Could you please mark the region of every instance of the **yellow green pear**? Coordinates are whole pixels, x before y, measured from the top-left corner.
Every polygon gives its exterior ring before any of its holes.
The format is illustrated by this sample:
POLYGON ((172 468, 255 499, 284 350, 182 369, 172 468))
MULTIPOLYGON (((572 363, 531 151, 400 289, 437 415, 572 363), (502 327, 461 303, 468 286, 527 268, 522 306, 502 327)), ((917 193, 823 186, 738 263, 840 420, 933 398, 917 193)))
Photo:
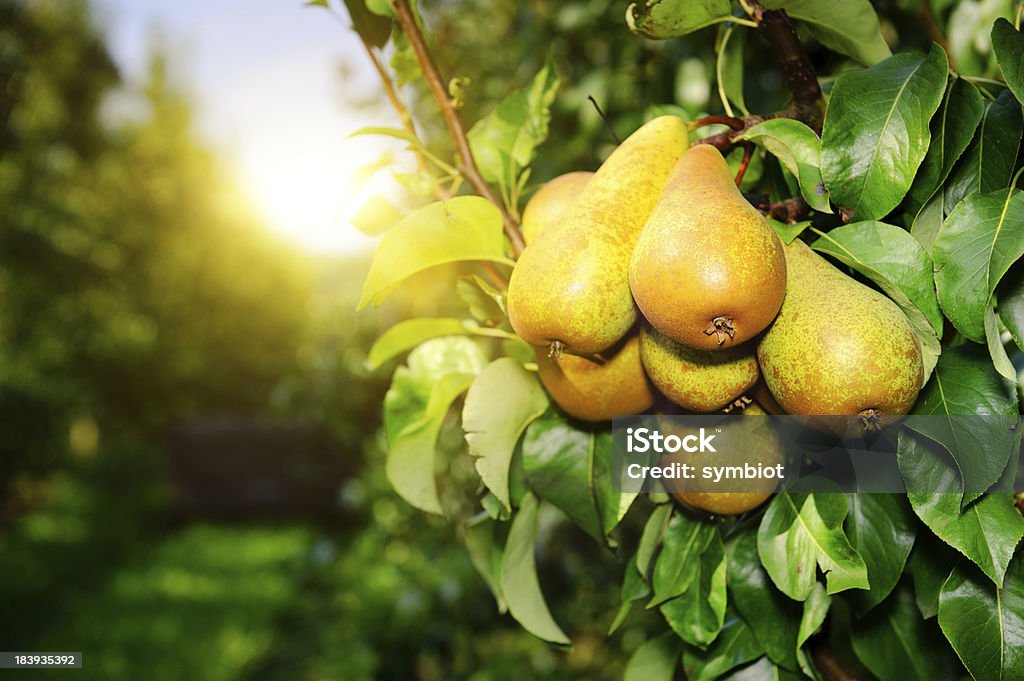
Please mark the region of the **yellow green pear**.
POLYGON ((668 175, 688 145, 686 124, 676 116, 662 116, 647 123, 621 143, 597 171, 565 218, 543 230, 519 257, 510 280, 507 304, 510 321, 518 336, 534 346, 550 346, 556 353, 565 350, 574 354, 595 354, 612 346, 632 328, 637 315, 627 280, 630 257, 638 235, 659 197, 668 175))
MULTIPOLYGON (((780 481, 779 472, 785 475, 783 441, 767 418, 762 427, 752 428, 743 420, 767 416, 766 412, 755 403, 750 403, 740 414, 739 418, 730 417, 717 426, 714 443, 717 451, 713 454, 680 452, 663 457, 662 464, 672 462, 694 466, 695 475, 693 479, 665 481, 667 489, 684 507, 717 515, 737 515, 752 510, 766 501, 776 489, 780 481), (744 467, 748 464, 761 470, 775 469, 771 477, 737 481, 723 478, 718 481, 703 476, 704 466, 731 467, 744 467)), ((684 426, 675 428, 681 435, 683 431, 689 433, 691 429, 684 426)), ((696 435, 697 427, 691 430, 696 435)))
POLYGON ((885 296, 842 273, 798 239, 785 247, 788 269, 787 294, 779 315, 758 343, 757 356, 766 385, 783 410, 791 414, 800 415, 856 418, 864 429, 884 427, 896 417, 907 413, 914 404, 921 386, 923 368, 920 348, 909 322, 898 306, 885 296))
POLYGON ((780 240, 762 215, 747 202, 737 188, 726 162, 718 150, 708 145, 696 145, 687 151, 676 166, 634 249, 629 270, 630 287, 638 307, 655 329, 677 342, 694 349, 711 350, 736 346, 756 336, 772 321, 781 306, 786 286, 786 264, 780 240))
POLYGON ((653 405, 655 394, 645 374, 640 360, 639 337, 633 333, 601 359, 564 354, 556 357, 545 348, 534 348, 541 381, 552 398, 569 415, 587 421, 604 421, 616 417, 644 412, 653 405))
POLYGON ((712 412, 727 406, 751 388, 758 381, 759 373, 754 347, 749 345, 732 347, 722 351, 707 351, 688 348, 645 326, 641 331, 640 354, 643 366, 655 387, 675 403, 687 409, 698 412, 712 412))
POLYGON ((529 200, 522 214, 521 227, 525 243, 530 245, 548 225, 557 224, 564 214, 576 201, 595 173, 586 171, 574 171, 556 177, 544 184, 529 200))

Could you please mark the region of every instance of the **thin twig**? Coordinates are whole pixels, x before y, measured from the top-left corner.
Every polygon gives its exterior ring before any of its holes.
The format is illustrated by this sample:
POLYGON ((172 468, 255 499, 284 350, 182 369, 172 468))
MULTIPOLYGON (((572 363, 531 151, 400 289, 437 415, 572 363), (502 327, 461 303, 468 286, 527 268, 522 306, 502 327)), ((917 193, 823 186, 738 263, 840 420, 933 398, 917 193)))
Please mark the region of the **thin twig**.
POLYGON ((743 119, 727 115, 711 115, 696 119, 688 123, 688 128, 691 130, 711 125, 725 125, 734 130, 739 130, 743 129, 745 124, 743 119))
POLYGON ((407 0, 390 0, 393 11, 412 47, 423 75, 436 101, 440 108, 461 160, 460 172, 477 193, 494 204, 501 212, 504 230, 516 257, 520 255, 525 247, 523 239, 515 220, 481 175, 474 158, 465 129, 449 94, 444 80, 428 48, 407 0))
POLYGON ((936 43, 946 52, 948 60, 949 68, 956 70, 956 66, 951 48, 947 38, 937 23, 930 6, 930 2, 921 2, 918 12, 919 17, 930 40, 936 43))
POLYGON ((743 156, 735 178, 735 183, 738 188, 740 186, 747 170, 753 155, 754 147, 752 144, 746 142, 743 156))
POLYGON ((616 144, 621 144, 621 140, 612 126, 610 121, 599 105, 595 98, 588 94, 588 99, 592 104, 616 144))

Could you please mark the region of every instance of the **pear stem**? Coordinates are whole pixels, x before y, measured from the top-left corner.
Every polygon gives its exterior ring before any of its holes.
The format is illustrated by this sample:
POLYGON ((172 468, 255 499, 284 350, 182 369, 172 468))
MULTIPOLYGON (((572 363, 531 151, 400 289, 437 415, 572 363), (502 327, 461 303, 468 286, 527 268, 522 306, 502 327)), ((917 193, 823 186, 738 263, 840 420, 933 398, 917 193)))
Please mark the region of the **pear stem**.
POLYGON ((613 128, 609 119, 603 111, 596 100, 592 95, 588 95, 588 99, 591 103, 599 116, 602 120, 605 127, 615 142, 617 144, 621 144, 621 140, 613 128))
POLYGON ((444 80, 430 52, 407 0, 389 0, 395 16, 411 45, 422 73, 442 113, 461 160, 459 172, 479 195, 497 206, 502 216, 504 231, 517 258, 526 247, 515 219, 483 178, 475 161, 465 128, 460 118, 453 99, 449 94, 444 80))

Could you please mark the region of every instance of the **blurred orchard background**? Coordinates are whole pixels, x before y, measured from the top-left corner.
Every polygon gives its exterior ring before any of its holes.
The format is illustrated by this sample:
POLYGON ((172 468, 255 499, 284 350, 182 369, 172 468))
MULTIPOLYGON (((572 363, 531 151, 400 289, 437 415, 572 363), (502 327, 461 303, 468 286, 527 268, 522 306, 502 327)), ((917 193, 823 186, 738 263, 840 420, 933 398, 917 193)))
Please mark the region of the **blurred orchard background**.
MULTIPOLYGON (((562 523, 543 528, 540 555, 541 579, 556 617, 577 633, 573 652, 555 652, 500 614, 449 525, 405 506, 384 481, 380 412, 389 366, 372 373, 364 365, 371 340, 400 318, 449 313, 443 296, 458 268, 431 270, 375 311, 354 312, 374 241, 352 225, 368 200, 382 195, 402 211, 427 202, 405 175, 380 168, 392 159, 412 163, 401 147, 380 138, 346 138, 361 126, 400 125, 340 0, 326 10, 293 0, 0 0, 0 650, 84 652, 86 679, 164 681, 434 679, 615 679, 644 635, 643 618, 607 642, 603 636, 619 598, 614 560, 590 558, 602 549, 562 523)), ((533 168, 536 182, 573 169, 595 169, 613 142, 587 98, 593 95, 623 137, 655 112, 675 112, 687 118, 721 111, 714 68, 716 29, 667 43, 644 41, 628 33, 618 0, 440 0, 421 3, 427 31, 444 75, 469 78, 463 117, 470 125, 538 71, 550 48, 562 78, 548 140, 533 168)), ((961 72, 984 76, 993 70, 986 35, 995 16, 1012 16, 1012 1, 878 1, 885 36, 907 49, 944 30, 961 72)), ((745 41, 745 99, 751 111, 774 110, 784 90, 780 73, 755 33, 745 41)), ((428 97, 399 58, 400 91, 433 151, 448 159, 453 151, 428 97)), ((67 671, 30 673, 33 678, 63 678, 67 671)))

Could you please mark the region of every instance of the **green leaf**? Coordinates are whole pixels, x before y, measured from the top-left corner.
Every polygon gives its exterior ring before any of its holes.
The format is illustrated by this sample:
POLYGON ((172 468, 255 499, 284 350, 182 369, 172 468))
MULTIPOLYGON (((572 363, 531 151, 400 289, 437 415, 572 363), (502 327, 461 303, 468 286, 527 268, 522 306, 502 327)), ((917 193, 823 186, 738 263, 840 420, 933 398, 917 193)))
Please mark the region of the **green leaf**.
POLYGON ((997 588, 978 571, 968 564, 960 563, 943 586, 939 603, 938 620, 943 632, 957 654, 975 679, 989 681, 1011 680, 1024 678, 1024 564, 1019 556, 1011 563, 1003 589, 997 588))
POLYGON ((852 210, 855 219, 866 220, 882 218, 898 205, 910 187, 919 166, 926 154, 930 140, 929 121, 941 102, 947 78, 947 60, 943 50, 934 44, 928 55, 899 54, 865 70, 846 72, 839 76, 832 89, 823 129, 821 159, 822 176, 834 203, 852 210))
POLYGON ((891 53, 880 31, 879 20, 869 0, 763 0, 762 5, 769 9, 784 9, 791 17, 808 23, 813 35, 827 47, 857 60, 866 65, 873 65, 889 57, 891 53))
POLYGON ((727 564, 724 547, 719 533, 713 530, 712 539, 700 557, 693 556, 689 559, 696 564, 697 573, 684 593, 661 604, 660 611, 674 632, 688 644, 704 648, 715 640, 723 626, 727 599, 726 592, 727 564))
POLYGON ((560 80, 556 72, 552 56, 550 52, 544 65, 527 88, 517 90, 503 100, 494 111, 474 125, 468 134, 474 157, 482 174, 487 181, 500 183, 508 189, 515 183, 522 169, 530 165, 536 149, 547 137, 551 106, 560 85, 560 80))
POLYGON ((421 142, 415 135, 403 129, 378 126, 367 126, 359 129, 348 135, 348 140, 357 136, 374 135, 390 137, 408 142, 415 147, 421 146, 421 142))
POLYGON ((997 315, 994 307, 990 306, 985 311, 985 333, 987 346, 995 368, 1006 380, 1015 381, 1017 376, 1016 370, 1010 360, 1002 341, 997 315))
MULTIPOLYGON (((390 19, 371 11, 367 7, 368 3, 361 0, 343 0, 351 19, 353 30, 368 44, 374 47, 381 48, 387 43, 391 33, 391 23, 390 19)), ((310 4, 316 4, 328 9, 327 0, 313 0, 310 4)))
POLYGON ((820 629, 826 618, 831 605, 831 598, 821 583, 816 581, 810 594, 804 603, 804 607, 797 636, 796 655, 801 669, 809 676, 814 677, 814 668, 809 656, 803 649, 804 644, 820 629))
POLYGON ((470 321, 452 318, 421 318, 402 321, 385 331, 375 342, 368 353, 367 364, 371 370, 379 368, 383 363, 429 339, 447 336, 474 335, 489 337, 507 338, 513 335, 499 330, 481 327, 470 321))
POLYGON ((636 556, 636 568, 646 581, 650 578, 654 555, 660 546, 671 521, 673 508, 672 504, 665 504, 657 507, 652 511, 642 533, 636 556))
POLYGON ((941 229, 945 216, 945 195, 943 191, 937 191, 915 217, 910 230, 912 236, 919 242, 929 255, 933 257, 933 245, 941 229))
POLYGON ((802 681, 806 678, 776 665, 767 657, 763 657, 748 665, 736 669, 724 676, 719 677, 720 681, 802 681))
POLYGON ((467 389, 473 378, 486 365, 486 359, 477 345, 467 338, 445 338, 431 340, 419 346, 409 357, 407 366, 397 368, 384 402, 384 425, 388 448, 385 470, 389 481, 399 495, 412 505, 424 511, 441 514, 435 481, 435 452, 437 437, 447 411, 456 397, 467 389))
POLYGON ((905 200, 907 212, 916 219, 924 207, 940 189, 955 165, 970 143, 981 120, 984 109, 983 99, 977 88, 966 80, 954 78, 946 90, 942 105, 931 125, 931 143, 905 200))
POLYGON ((1006 83, 1019 102, 1024 101, 1024 36, 1005 18, 1001 17, 995 21, 991 32, 992 47, 1006 83))
POLYGON ((789 244, 793 242, 803 231, 811 225, 811 221, 807 220, 797 222, 791 225, 786 224, 769 217, 768 221, 779 237, 784 243, 789 244))
POLYGON ((793 668, 797 663, 794 654, 801 615, 800 604, 788 598, 773 585, 758 556, 756 531, 744 531, 729 541, 727 548, 728 560, 727 579, 731 603, 751 629, 758 642, 774 663, 793 668))
POLYGON ((691 518, 685 514, 677 513, 672 518, 662 538, 662 547, 655 564, 652 579, 654 595, 647 607, 652 607, 681 594, 687 590, 700 573, 700 557, 712 542, 717 532, 711 525, 691 518))
POLYGON ((962 199, 973 193, 987 193, 1006 188, 1012 176, 1019 147, 1024 119, 1020 105, 1009 91, 1004 91, 998 98, 987 106, 970 147, 965 152, 946 182, 944 202, 947 214, 954 210, 962 199))
POLYGON ((673 681, 679 662, 681 645, 679 641, 670 631, 662 635, 647 641, 634 652, 627 665, 624 674, 624 681, 673 681))
POLYGON ((996 287, 1011 265, 1024 255, 1024 194, 1020 190, 1005 188, 985 194, 970 195, 956 207, 946 220, 934 244, 935 278, 939 299, 945 314, 959 331, 970 340, 980 343, 985 341, 985 316, 996 287))
POLYGON ((611 434, 606 427, 590 424, 579 428, 552 410, 529 425, 523 441, 523 462, 529 487, 541 498, 551 503, 569 516, 573 521, 597 540, 604 541, 602 521, 598 511, 594 493, 593 461, 597 447, 610 447, 611 434))
POLYGON ((752 141, 776 157, 784 167, 798 179, 802 196, 813 209, 820 212, 831 213, 828 194, 823 185, 820 167, 821 142, 813 130, 801 122, 791 119, 778 118, 765 121, 754 126, 737 139, 752 141))
POLYGON ((638 496, 638 492, 628 492, 617 490, 614 483, 616 471, 613 465, 613 450, 610 437, 600 437, 597 441, 592 462, 591 481, 596 508, 604 534, 608 535, 616 528, 638 496))
MULTIPOLYGON (((943 446, 952 457, 961 485, 960 490, 966 492, 963 504, 968 503, 993 485, 1000 477, 1009 459, 1019 446, 1020 434, 1008 428, 1017 421, 1017 403, 1015 389, 997 373, 981 348, 973 345, 947 349, 939 360, 932 378, 919 396, 912 413, 917 416, 927 416, 933 418, 908 420, 909 427, 943 446), (971 415, 984 416, 987 418, 964 418, 971 415)), ((926 484, 908 487, 913 491, 935 488, 926 484)))
POLYGON ((534 546, 537 538, 539 502, 533 494, 527 493, 523 499, 518 512, 513 518, 504 552, 501 569, 501 586, 511 614, 526 630, 537 637, 555 644, 567 645, 571 642, 552 617, 546 603, 538 581, 534 553, 534 546))
POLYGON ((507 608, 501 589, 501 566, 503 550, 494 537, 496 525, 495 521, 483 514, 466 524, 464 532, 466 546, 472 563, 486 583, 497 603, 500 612, 505 613, 507 608))
POLYGON ((731 613, 727 613, 727 621, 719 636, 711 646, 705 651, 689 647, 684 648, 683 665, 687 672, 687 681, 711 681, 740 666, 761 656, 763 652, 752 632, 742 619, 731 613))
POLYGON ((462 423, 470 453, 477 458, 475 465, 483 483, 494 494, 507 510, 511 510, 509 491, 509 473, 512 457, 519 440, 528 425, 542 414, 548 406, 548 399, 535 374, 528 372, 515 360, 504 356, 492 362, 476 377, 468 391, 462 414, 462 423))
POLYGON ((996 291, 1000 318, 1010 332, 1018 348, 1024 349, 1024 266, 1015 266, 1004 277, 996 291))
POLYGON ((735 104, 743 115, 748 113, 743 92, 743 77, 744 71, 743 60, 745 37, 744 31, 738 31, 735 25, 730 24, 721 26, 716 41, 716 77, 719 95, 727 114, 732 115, 730 103, 735 104))
POLYGON ((812 246, 817 250, 826 252, 874 282, 906 315, 921 349, 923 365, 922 382, 927 381, 941 353, 936 327, 941 330, 941 319, 931 281, 931 262, 923 248, 903 230, 881 222, 862 222, 834 229, 817 240, 812 246))
POLYGON ((861 613, 868 611, 886 598, 898 582, 915 541, 917 524, 913 513, 903 495, 887 494, 854 494, 849 495, 849 511, 846 521, 846 533, 853 547, 865 561, 870 587, 869 592, 853 592, 850 597, 861 613))
POLYGON ((943 643, 941 633, 935 623, 923 620, 914 603, 913 598, 907 590, 901 589, 867 617, 857 622, 852 634, 852 645, 858 659, 881 681, 936 681, 955 678, 948 657, 942 653, 947 650, 943 643))
POLYGON ((368 200, 351 220, 351 224, 365 234, 375 236, 384 232, 400 221, 404 214, 387 199, 380 196, 374 196, 368 200))
POLYGON ((456 282, 456 291, 461 299, 466 303, 471 315, 478 320, 494 327, 506 319, 504 293, 477 275, 462 277, 456 282))
POLYGON ((731 15, 732 8, 729 0, 643 0, 629 5, 626 11, 626 20, 630 30, 640 36, 652 39, 667 39, 681 36, 722 21, 731 15))
POLYGON ((832 230, 814 244, 814 249, 831 254, 877 283, 883 290, 897 288, 924 315, 934 331, 932 335, 941 334, 943 321, 935 290, 932 260, 922 246, 903 229, 881 222, 874 221, 848 224, 832 230), (864 268, 880 275, 883 279, 879 282, 864 268))
POLYGON ((820 566, 825 574, 829 595, 852 588, 869 589, 867 570, 863 560, 850 544, 842 530, 842 524, 847 512, 846 497, 841 494, 794 494, 781 490, 776 494, 762 520, 758 533, 758 551, 763 565, 777 587, 790 598, 802 601, 809 597, 816 582, 816 566, 820 566))
POLYGON ((961 511, 959 498, 963 488, 954 464, 920 439, 904 431, 899 434, 898 458, 899 466, 911 489, 921 489, 923 480, 933 492, 908 492, 908 498, 915 513, 938 537, 973 561, 997 585, 1002 584, 1007 567, 1024 532, 1024 519, 1015 508, 1012 493, 990 493, 971 503, 961 511))
POLYGON ((463 196, 432 204, 409 215, 385 233, 376 249, 357 309, 361 310, 371 303, 378 304, 409 276, 434 266, 457 261, 480 260, 497 262, 510 265, 515 264, 506 257, 501 214, 497 207, 481 197, 463 196))
POLYGON ((912 578, 918 610, 924 618, 936 617, 938 611, 939 595, 943 584, 956 564, 961 559, 961 555, 938 538, 928 534, 922 534, 916 542, 907 563, 907 572, 912 578))

